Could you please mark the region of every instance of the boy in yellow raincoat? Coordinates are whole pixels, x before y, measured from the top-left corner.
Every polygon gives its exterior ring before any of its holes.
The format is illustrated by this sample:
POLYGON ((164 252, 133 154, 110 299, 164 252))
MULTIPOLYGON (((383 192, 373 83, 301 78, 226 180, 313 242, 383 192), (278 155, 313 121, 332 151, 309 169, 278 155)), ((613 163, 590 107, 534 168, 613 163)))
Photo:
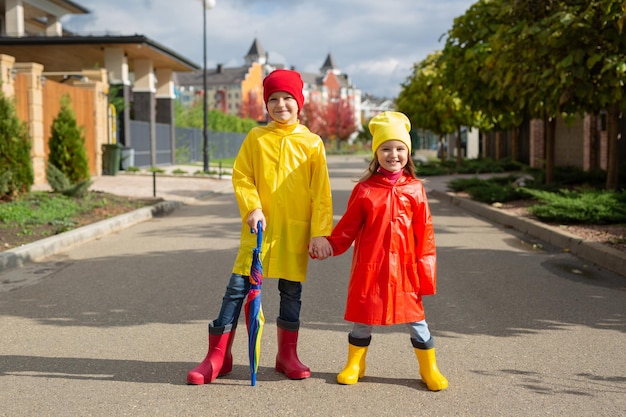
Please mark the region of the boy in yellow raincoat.
POLYGON ((256 241, 257 223, 261 222, 263 230, 262 259, 264 278, 279 278, 280 309, 277 321, 278 350, 276 358, 276 370, 291 379, 302 379, 310 377, 310 369, 301 363, 297 355, 297 345, 300 316, 302 284, 306 279, 309 249, 323 257, 331 255, 325 237, 331 233, 333 226, 331 193, 323 141, 297 120, 304 103, 303 86, 300 74, 294 71, 280 69, 272 72, 263 81, 264 102, 272 121, 265 126, 253 128, 244 141, 234 164, 232 180, 242 220, 240 246, 218 317, 209 324, 209 348, 205 359, 187 374, 187 382, 194 385, 209 383, 232 370, 231 348, 240 312, 250 286, 248 277, 252 261, 252 250, 256 245, 256 241))

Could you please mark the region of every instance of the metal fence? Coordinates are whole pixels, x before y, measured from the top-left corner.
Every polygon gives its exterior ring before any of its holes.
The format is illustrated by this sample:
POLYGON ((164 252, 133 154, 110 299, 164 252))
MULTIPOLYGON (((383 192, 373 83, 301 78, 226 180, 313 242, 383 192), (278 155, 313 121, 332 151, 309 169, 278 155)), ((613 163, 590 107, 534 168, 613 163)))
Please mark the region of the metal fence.
MULTIPOLYGON (((186 128, 176 128, 175 131, 176 138, 175 143, 175 158, 176 164, 180 164, 193 163, 203 161, 203 133, 202 129, 186 128)), ((209 160, 228 158, 234 158, 237 154, 246 135, 242 133, 218 132, 208 131, 208 138, 209 160)))
MULTIPOLYGON (((145 121, 130 120, 130 135, 132 139, 132 144, 131 146, 134 150, 134 165, 138 167, 148 167, 152 166, 152 152, 150 128, 150 123, 145 121)), ((156 141, 154 150, 155 154, 156 165, 170 165, 173 160, 172 156, 173 152, 171 137, 171 128, 169 124, 155 123, 155 135, 156 141)))
MULTIPOLYGON (((156 143, 155 144, 156 166, 194 163, 203 161, 203 148, 204 142, 202 129, 184 128, 175 128, 175 134, 174 149, 172 149, 171 128, 168 124, 155 123, 155 130, 156 143)), ((130 127, 130 133, 132 140, 132 147, 134 156, 133 165, 142 168, 152 166, 152 152, 150 128, 150 122, 131 120, 130 127)), ((246 135, 242 133, 216 132, 208 131, 209 160, 228 158, 235 158, 246 135)))

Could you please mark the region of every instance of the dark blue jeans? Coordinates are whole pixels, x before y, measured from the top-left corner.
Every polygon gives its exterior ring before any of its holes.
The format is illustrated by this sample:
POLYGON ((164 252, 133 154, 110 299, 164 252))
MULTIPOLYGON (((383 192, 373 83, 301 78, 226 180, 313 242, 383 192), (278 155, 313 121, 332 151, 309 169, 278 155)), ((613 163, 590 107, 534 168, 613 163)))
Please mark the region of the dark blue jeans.
MULTIPOLYGON (((238 322, 243 303, 250 287, 249 277, 238 274, 232 274, 224 295, 221 308, 218 317, 212 322, 214 327, 227 327, 232 328, 238 322)), ((279 318, 285 321, 294 323, 299 321, 301 306, 302 283, 290 281, 283 279, 279 279, 278 287, 280 295, 280 305, 279 318)))

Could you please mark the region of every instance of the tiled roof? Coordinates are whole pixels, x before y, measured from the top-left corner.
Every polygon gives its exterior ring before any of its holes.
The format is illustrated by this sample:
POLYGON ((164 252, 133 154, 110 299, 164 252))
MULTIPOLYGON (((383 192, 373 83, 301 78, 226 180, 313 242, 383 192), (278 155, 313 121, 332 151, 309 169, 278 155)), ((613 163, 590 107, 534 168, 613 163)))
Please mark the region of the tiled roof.
MULTIPOLYGON (((208 86, 241 84, 240 83, 244 80, 249 69, 248 65, 243 67, 227 68, 217 68, 207 69, 207 84, 208 86)), ((192 86, 196 88, 202 89, 203 83, 203 79, 202 70, 198 70, 190 73, 181 73, 177 74, 179 85, 187 87, 192 86)))

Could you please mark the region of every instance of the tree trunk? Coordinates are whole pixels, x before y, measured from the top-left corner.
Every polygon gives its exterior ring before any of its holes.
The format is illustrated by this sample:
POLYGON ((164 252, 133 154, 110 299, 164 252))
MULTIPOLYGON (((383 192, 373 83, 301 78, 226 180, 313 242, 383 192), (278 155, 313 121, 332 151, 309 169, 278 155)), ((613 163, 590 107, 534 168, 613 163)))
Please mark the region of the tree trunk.
POLYGON ((599 159, 599 152, 600 136, 598 126, 598 113, 590 114, 589 129, 590 138, 589 149, 589 171, 595 171, 600 168, 599 159))
POLYGON ((606 190, 617 190, 618 186, 619 164, 619 146, 618 142, 619 132, 619 123, 621 115, 618 106, 614 105, 609 108, 607 116, 607 134, 608 138, 607 161, 607 171, 606 190))
POLYGON ((483 150, 482 157, 485 158, 489 156, 490 154, 490 146, 491 148, 490 139, 490 132, 483 134, 483 150))
POLYGON ((549 185, 554 183, 555 158, 555 143, 556 121, 555 117, 545 121, 544 125, 546 130, 545 133, 545 183, 549 185))
POLYGON ((457 127, 456 148, 456 167, 460 169, 462 162, 462 148, 461 131, 461 127, 459 126, 457 127))
POLYGON ((446 160, 447 158, 447 146, 445 142, 445 136, 440 134, 438 148, 437 152, 437 156, 442 162, 446 160))
POLYGON ((518 126, 515 126, 511 131, 511 150, 510 155, 513 162, 517 161, 519 157, 518 155, 519 143, 519 132, 520 130, 518 126))
POLYGON ((495 134, 495 158, 496 160, 500 160, 502 152, 502 133, 499 129, 495 134))

